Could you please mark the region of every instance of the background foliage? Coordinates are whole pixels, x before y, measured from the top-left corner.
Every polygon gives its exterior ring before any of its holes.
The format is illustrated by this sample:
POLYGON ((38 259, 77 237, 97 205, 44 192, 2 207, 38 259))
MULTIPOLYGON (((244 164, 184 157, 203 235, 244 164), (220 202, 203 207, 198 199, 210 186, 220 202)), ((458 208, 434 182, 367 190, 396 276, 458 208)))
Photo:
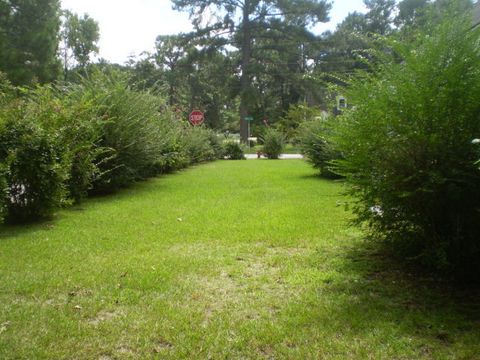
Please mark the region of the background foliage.
POLYGON ((60 62, 57 57, 58 39, 58 34, 60 26, 60 0, 42 0, 36 1, 18 0, 0 1, 0 72, 5 72, 14 84, 26 84, 34 82, 39 82, 43 83, 55 80, 59 72, 60 62))

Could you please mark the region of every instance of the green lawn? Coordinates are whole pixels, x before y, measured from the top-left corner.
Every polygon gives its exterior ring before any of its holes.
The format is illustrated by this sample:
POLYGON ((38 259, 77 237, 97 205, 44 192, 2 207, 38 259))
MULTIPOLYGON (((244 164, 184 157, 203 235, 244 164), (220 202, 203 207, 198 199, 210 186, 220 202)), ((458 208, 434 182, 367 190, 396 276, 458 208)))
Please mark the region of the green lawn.
POLYGON ((419 279, 400 270, 399 266, 381 256, 363 242, 360 232, 347 226, 349 214, 344 210, 340 184, 319 179, 305 162, 294 161, 222 161, 199 166, 180 173, 141 183, 116 195, 89 200, 81 206, 60 212, 52 221, 24 227, 0 227, 0 359, 139 359, 148 358, 171 359, 480 359, 480 319, 477 297, 468 298, 435 284, 432 279, 419 279))
MULTIPOLYGON (((293 145, 289 144, 287 144, 284 148, 282 152, 284 154, 300 154, 301 152, 299 148, 293 145)), ((256 146, 249 148, 246 149, 245 153, 248 154, 255 154, 259 151, 262 151, 263 147, 262 145, 256 145, 256 146)))

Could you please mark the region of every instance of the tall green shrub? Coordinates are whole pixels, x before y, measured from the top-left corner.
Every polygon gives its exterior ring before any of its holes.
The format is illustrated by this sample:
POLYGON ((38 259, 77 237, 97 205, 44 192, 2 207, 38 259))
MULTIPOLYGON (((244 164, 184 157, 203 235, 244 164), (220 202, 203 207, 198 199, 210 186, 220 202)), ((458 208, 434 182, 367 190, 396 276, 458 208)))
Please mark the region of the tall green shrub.
POLYGON ((273 128, 267 128, 262 138, 263 142, 263 153, 270 159, 278 159, 283 150, 285 146, 285 137, 283 133, 273 128))
POLYGON ((61 146, 55 133, 51 133, 42 128, 15 103, 10 109, 3 109, 0 131, 0 169, 3 174, 3 180, 0 180, 0 185, 7 191, 3 191, 3 202, 7 220, 11 222, 19 222, 49 216, 55 209, 61 205, 64 198, 64 182, 68 176, 63 161, 61 146))
POLYGON ((238 142, 237 142, 229 140, 224 143, 224 155, 226 159, 231 160, 246 160, 245 156, 244 149, 243 145, 238 142))
POLYGON ((163 135, 164 140, 162 143, 161 153, 155 164, 155 173, 159 174, 171 172, 185 167, 189 165, 190 161, 187 154, 186 155, 184 138, 185 128, 185 124, 170 111, 166 109, 162 112, 161 130, 160 131, 163 135))
POLYGON ((133 91, 128 87, 126 79, 116 74, 95 73, 74 85, 50 85, 29 89, 15 89, 0 75, 0 222, 5 218, 10 221, 23 221, 51 215, 57 207, 83 199, 90 191, 101 192, 110 192, 144 178, 181 168, 196 162, 213 160, 222 156, 223 150, 216 134, 206 128, 195 128, 175 117, 162 97, 152 93, 133 91))
POLYGON ((337 171, 346 176, 357 199, 355 210, 359 220, 367 221, 376 235, 395 245, 397 250, 426 264, 463 273, 474 265, 478 271, 480 262, 480 172, 475 163, 479 153, 471 141, 480 135, 480 29, 470 29, 470 19, 449 18, 429 33, 419 34, 415 43, 390 42, 388 52, 383 48, 383 62, 378 65, 374 74, 359 76, 348 90, 348 98, 355 108, 346 112, 337 123, 334 140, 345 159, 337 162, 337 171), (392 54, 389 60, 384 53, 392 54))
POLYGON ((8 171, 6 164, 2 163, 0 163, 0 223, 2 223, 7 213, 8 185, 7 179, 8 171))
POLYGON ((184 130, 183 137, 185 153, 191 164, 212 160, 216 159, 217 155, 210 141, 210 131, 205 128, 201 127, 193 127, 189 125, 184 130))
POLYGON ((218 133, 211 129, 208 129, 208 135, 207 135, 209 143, 213 151, 213 155, 212 160, 221 159, 224 157, 224 152, 223 139, 220 139, 218 133))
MULTIPOLYGON (((4 128, 5 124, 4 125, 5 120, 2 115, 5 111, 6 106, 7 106, 13 97, 14 90, 4 74, 0 71, 0 130, 4 128)), ((7 178, 8 170, 5 162, 0 162, 0 223, 2 222, 6 214, 6 210, 8 191, 8 187, 7 178)))
POLYGON ((98 114, 100 105, 90 99, 83 86, 75 85, 69 85, 65 87, 45 86, 37 88, 29 92, 24 107, 34 121, 47 131, 57 136, 62 147, 62 156, 68 171, 68 178, 66 182, 67 196, 74 201, 78 202, 87 195, 92 186, 92 182, 99 172, 97 167, 96 159, 107 150, 99 146, 102 124, 101 119, 98 114))
POLYGON ((332 178, 338 177, 338 175, 331 171, 331 162, 340 158, 341 156, 338 151, 335 150, 333 145, 329 139, 331 128, 335 119, 333 118, 316 118, 301 124, 297 132, 297 139, 301 152, 314 167, 320 170, 321 177, 332 178))
POLYGON ((109 192, 128 185, 136 180, 151 176, 152 169, 158 161, 162 153, 162 148, 166 142, 161 124, 162 120, 160 111, 165 107, 165 101, 159 96, 144 92, 135 91, 129 88, 127 79, 117 74, 105 75, 98 73, 83 82, 83 87, 90 100, 98 110, 98 116, 102 119, 101 132, 99 144, 103 149, 108 149, 98 161, 99 174, 94 183, 94 190, 100 192, 109 192))

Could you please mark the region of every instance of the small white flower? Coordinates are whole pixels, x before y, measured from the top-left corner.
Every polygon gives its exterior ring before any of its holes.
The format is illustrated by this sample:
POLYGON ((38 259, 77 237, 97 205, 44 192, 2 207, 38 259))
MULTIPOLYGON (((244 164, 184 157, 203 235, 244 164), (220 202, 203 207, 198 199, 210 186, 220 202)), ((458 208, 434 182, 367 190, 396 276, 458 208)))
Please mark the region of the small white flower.
POLYGON ((480 144, 480 139, 476 138, 477 139, 473 139, 471 143, 477 145, 475 144, 480 144))

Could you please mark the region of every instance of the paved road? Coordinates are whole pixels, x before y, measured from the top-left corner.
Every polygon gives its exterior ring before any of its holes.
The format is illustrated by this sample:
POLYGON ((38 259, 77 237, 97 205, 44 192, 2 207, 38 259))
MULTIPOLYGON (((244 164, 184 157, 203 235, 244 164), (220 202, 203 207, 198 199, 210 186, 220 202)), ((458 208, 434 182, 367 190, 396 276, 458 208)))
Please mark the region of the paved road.
MULTIPOLYGON (((281 154, 280 157, 280 159, 303 159, 303 155, 299 154, 281 154)), ((247 154, 244 156, 248 159, 256 159, 258 158, 256 154, 247 154)), ((266 158, 262 156, 262 159, 266 158)))

